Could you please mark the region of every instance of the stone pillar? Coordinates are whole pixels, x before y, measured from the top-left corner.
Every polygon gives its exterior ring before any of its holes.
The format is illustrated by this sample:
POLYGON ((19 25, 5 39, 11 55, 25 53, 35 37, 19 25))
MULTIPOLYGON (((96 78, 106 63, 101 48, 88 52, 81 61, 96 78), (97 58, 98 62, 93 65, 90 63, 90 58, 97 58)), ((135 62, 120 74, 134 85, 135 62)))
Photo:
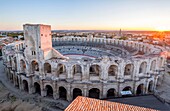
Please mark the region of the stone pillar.
POLYGON ((73 73, 72 68, 69 64, 66 68, 67 70, 67 80, 66 78, 67 82, 71 82, 73 79, 73 73))
POLYGON ((102 69, 101 74, 101 80, 105 83, 107 83, 108 77, 108 72, 106 66, 106 65, 102 66, 101 67, 101 71, 102 69))
POLYGON ((54 99, 58 99, 58 96, 57 85, 55 81, 53 81, 53 97, 54 99))
POLYGON ((46 89, 45 89, 43 84, 43 80, 40 80, 40 84, 41 92, 41 96, 44 97, 48 94, 47 93, 46 89))
POLYGON ((83 95, 82 93, 83 96, 88 97, 89 93, 88 95, 88 88, 86 84, 83 88, 83 95))
POLYGON ((134 67, 133 72, 132 79, 135 81, 139 80, 139 68, 140 66, 138 61, 134 61, 134 67))
POLYGON ((134 81, 133 85, 132 89, 133 87, 132 92, 135 96, 136 95, 136 91, 138 86, 136 85, 136 81, 134 81))
POLYGON ((28 84, 29 94, 32 94, 34 90, 33 82, 32 77, 29 77, 28 81, 29 79, 28 84))
POLYGON ((69 83, 67 86, 67 99, 68 101, 72 101, 72 97, 73 99, 71 92, 71 88, 69 83))
POLYGON ((107 98, 107 86, 105 85, 103 85, 102 96, 102 98, 107 98))
POLYGON ((117 81, 122 82, 124 81, 124 74, 125 66, 123 61, 119 61, 118 69, 117 80, 117 81))
POLYGON ((82 81, 84 82, 88 82, 89 80, 89 69, 90 67, 88 63, 86 66, 85 64, 82 68, 82 81))
POLYGON ((23 84, 21 80, 21 76, 20 75, 18 76, 19 88, 21 90, 23 90, 23 84))

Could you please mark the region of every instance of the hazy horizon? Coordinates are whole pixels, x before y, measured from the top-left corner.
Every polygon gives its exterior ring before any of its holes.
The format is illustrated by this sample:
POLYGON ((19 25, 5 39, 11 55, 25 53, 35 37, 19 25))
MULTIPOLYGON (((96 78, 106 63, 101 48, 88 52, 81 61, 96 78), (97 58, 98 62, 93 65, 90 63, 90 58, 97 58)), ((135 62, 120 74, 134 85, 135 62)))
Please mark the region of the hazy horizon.
POLYGON ((22 30, 22 25, 27 23, 36 24, 48 24, 52 26, 52 30, 119 30, 119 29, 131 31, 165 31, 170 30, 170 6, 169 8, 170 0, 156 0, 158 1, 152 0, 112 0, 82 0, 84 1, 76 0, 47 0, 49 1, 41 0, 13 0, 15 1, 7 0, 0 0, 1 4, 0 11, 1 15, 0 16, 0 30, 22 30))

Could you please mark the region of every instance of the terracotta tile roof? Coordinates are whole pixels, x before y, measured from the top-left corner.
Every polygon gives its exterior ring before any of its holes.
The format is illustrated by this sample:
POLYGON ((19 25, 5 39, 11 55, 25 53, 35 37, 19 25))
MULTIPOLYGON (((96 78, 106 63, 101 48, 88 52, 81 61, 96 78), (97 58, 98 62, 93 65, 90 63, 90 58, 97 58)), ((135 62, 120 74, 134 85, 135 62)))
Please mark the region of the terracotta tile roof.
POLYGON ((112 102, 101 100, 95 99, 79 96, 64 110, 67 111, 159 111, 157 110, 141 107, 130 105, 114 102, 112 102))

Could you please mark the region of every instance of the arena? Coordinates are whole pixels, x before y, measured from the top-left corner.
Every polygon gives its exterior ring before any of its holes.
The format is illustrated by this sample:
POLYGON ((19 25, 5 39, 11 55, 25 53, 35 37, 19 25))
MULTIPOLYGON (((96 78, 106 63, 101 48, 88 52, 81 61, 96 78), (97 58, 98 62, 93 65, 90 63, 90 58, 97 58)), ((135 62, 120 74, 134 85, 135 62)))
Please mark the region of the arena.
POLYGON ((71 101, 79 95, 95 98, 102 99, 115 97, 119 97, 123 96, 121 92, 124 91, 129 91, 135 96, 140 95, 149 94, 153 93, 156 88, 161 84, 162 78, 164 71, 164 67, 166 59, 166 56, 161 53, 165 50, 161 47, 149 44, 132 41, 125 40, 111 39, 102 38, 80 37, 69 37, 53 38, 52 40, 51 33, 51 26, 47 25, 37 24, 24 24, 24 41, 15 42, 3 47, 3 62, 7 76, 12 83, 13 83, 15 87, 27 92, 31 94, 37 93, 44 97, 48 96, 55 99, 63 99, 71 101))

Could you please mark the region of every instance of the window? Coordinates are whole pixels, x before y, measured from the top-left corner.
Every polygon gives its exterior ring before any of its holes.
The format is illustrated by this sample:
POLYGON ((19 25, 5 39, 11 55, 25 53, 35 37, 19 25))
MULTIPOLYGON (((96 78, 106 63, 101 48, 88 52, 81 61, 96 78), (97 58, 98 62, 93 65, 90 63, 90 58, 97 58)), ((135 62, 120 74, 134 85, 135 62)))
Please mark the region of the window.
POLYGON ((43 34, 40 35, 43 36, 43 34))

